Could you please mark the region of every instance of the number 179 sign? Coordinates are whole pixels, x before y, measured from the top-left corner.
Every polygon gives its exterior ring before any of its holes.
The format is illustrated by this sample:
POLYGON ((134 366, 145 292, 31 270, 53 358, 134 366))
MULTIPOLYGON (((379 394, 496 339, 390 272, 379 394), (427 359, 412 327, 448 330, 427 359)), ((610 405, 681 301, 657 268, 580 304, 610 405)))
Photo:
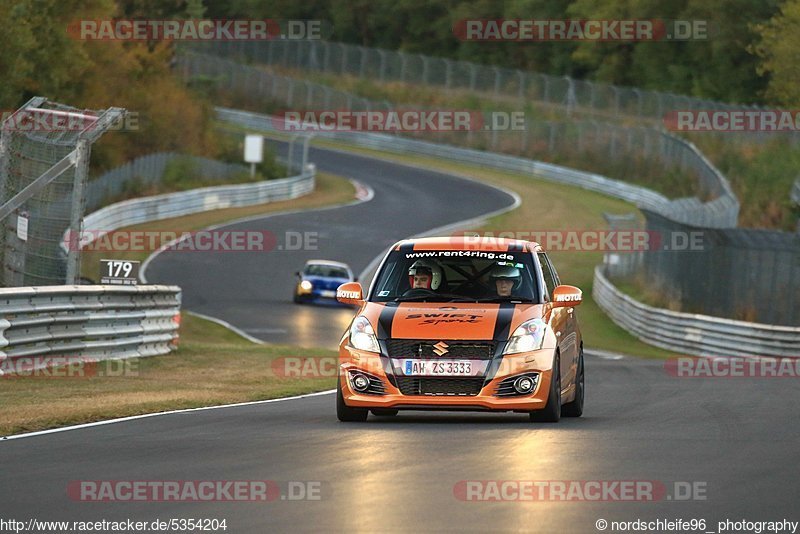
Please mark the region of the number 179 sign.
POLYGON ((114 260, 102 259, 100 272, 101 278, 100 283, 114 285, 137 285, 140 262, 136 261, 114 260))

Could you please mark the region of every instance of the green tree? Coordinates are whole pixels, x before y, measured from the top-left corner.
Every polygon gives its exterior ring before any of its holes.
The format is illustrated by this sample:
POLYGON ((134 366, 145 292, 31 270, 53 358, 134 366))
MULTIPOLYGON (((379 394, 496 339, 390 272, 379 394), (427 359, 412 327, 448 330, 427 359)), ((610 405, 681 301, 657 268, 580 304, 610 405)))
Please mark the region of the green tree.
POLYGON ((756 26, 755 31, 759 34, 760 38, 751 49, 760 59, 758 72, 768 78, 768 84, 766 90, 766 97, 769 102, 785 106, 795 106, 800 104, 800 33, 798 29, 800 25, 800 0, 787 0, 782 6, 780 12, 766 23, 756 26))

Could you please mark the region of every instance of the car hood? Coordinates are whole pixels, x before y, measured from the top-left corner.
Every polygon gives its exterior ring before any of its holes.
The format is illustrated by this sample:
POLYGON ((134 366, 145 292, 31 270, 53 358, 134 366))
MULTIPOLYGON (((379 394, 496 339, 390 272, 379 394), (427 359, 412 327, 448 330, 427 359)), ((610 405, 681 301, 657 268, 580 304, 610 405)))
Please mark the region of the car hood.
POLYGON ((334 277, 313 276, 303 275, 303 279, 311 282, 317 289, 330 289, 335 290, 342 284, 349 282, 350 280, 346 278, 334 277))
POLYGON ((523 322, 535 318, 541 318, 545 306, 538 304, 489 303, 485 304, 464 303, 367 303, 362 313, 369 319, 379 339, 424 339, 507 340, 511 333, 523 322))

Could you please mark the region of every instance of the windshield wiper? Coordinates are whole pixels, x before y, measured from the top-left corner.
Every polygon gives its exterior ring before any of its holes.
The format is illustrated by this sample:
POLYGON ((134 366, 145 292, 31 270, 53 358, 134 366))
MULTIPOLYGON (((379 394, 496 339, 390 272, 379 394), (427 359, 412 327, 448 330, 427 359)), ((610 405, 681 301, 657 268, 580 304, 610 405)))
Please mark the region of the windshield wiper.
POLYGON ((434 295, 416 295, 418 296, 401 297, 403 296, 393 299, 393 302, 405 302, 420 301, 424 301, 436 296, 434 295))
POLYGON ((476 299, 459 295, 423 295, 404 297, 398 297, 393 300, 395 302, 430 300, 432 302, 476 302, 476 299))
POLYGON ((481 303, 485 302, 508 302, 529 303, 533 303, 534 301, 528 298, 510 297, 503 297, 496 296, 492 297, 488 297, 475 299, 472 301, 481 303))

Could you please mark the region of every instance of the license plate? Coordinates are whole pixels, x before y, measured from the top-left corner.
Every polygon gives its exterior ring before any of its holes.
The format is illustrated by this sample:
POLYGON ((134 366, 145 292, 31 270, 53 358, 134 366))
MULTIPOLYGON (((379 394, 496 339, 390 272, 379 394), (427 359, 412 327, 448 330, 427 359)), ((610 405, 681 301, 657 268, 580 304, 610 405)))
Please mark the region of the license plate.
POLYGON ((320 292, 320 296, 322 297, 329 298, 335 298, 336 294, 336 290, 321 290, 320 292))
POLYGON ((404 376, 474 376, 474 371, 473 362, 469 360, 413 360, 405 359, 402 366, 404 376))

